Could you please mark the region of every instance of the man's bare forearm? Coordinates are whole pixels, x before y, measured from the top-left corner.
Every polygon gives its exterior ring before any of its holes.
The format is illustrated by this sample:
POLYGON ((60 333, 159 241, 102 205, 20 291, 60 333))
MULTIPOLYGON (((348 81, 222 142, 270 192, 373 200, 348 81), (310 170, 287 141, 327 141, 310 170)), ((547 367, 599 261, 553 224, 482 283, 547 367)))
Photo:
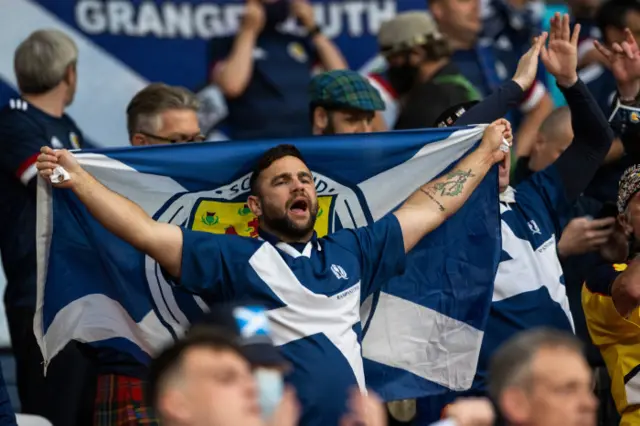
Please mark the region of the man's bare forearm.
POLYGON ((257 38, 257 34, 249 30, 241 29, 235 39, 231 53, 225 61, 222 69, 217 72, 214 81, 221 89, 224 94, 230 98, 234 98, 242 95, 246 89, 252 76, 253 70, 253 52, 257 38))
POLYGON ((73 191, 95 219, 113 234, 130 244, 138 250, 148 253, 151 240, 153 226, 155 222, 143 209, 133 202, 109 189, 99 182, 87 172, 83 170, 73 177, 76 181, 73 187, 73 191))
POLYGON ((441 225, 445 220, 458 211, 477 187, 489 170, 493 163, 491 155, 480 149, 476 149, 457 164, 451 171, 419 188, 395 213, 401 225, 406 251, 410 250, 422 237, 441 225))
POLYGON ((407 202, 408 205, 422 209, 433 210, 435 205, 438 211, 448 216, 456 212, 464 203, 482 180, 490 168, 492 164, 487 155, 480 151, 476 150, 470 154, 461 161, 450 171, 441 177, 422 186, 407 202))
POLYGON ((327 37, 323 34, 319 33, 312 38, 312 42, 316 48, 320 61, 324 69, 328 71, 343 69, 347 69, 348 65, 339 48, 327 37))

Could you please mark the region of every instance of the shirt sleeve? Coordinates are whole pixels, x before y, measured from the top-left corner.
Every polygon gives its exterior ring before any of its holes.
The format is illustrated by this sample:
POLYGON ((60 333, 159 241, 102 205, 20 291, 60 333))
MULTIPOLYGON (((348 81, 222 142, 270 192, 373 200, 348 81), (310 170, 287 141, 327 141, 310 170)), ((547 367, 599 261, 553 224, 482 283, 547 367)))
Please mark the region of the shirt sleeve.
POLYGON ((466 112, 456 121, 455 125, 459 126, 475 124, 490 123, 506 115, 512 107, 517 106, 521 100, 524 93, 522 89, 518 84, 511 80, 507 80, 492 93, 479 103, 472 107, 466 112))
POLYGON ((529 89, 525 92, 525 96, 520 106, 520 111, 525 114, 526 114, 535 109, 547 93, 546 85, 538 78, 529 89))
POLYGON ((634 339, 637 334, 637 326, 619 315, 611 297, 611 287, 616 278, 623 273, 627 266, 625 263, 616 265, 606 264, 596 267, 587 279, 582 291, 582 304, 590 335, 595 345, 602 348, 628 338, 634 339))
POLYGON ((0 168, 4 174, 10 175, 17 179, 25 186, 32 186, 35 191, 35 186, 37 171, 35 164, 41 147, 50 144, 43 130, 36 124, 20 113, 4 115, 0 120, 0 149, 3 153, 0 156, 0 168))
POLYGON ((333 234, 329 237, 332 241, 354 254, 359 261, 361 269, 361 294, 363 299, 378 290, 390 279, 403 273, 405 269, 406 257, 401 227, 395 215, 389 214, 373 224, 368 226, 355 229, 344 229, 333 234))
POLYGON ((222 299, 229 294, 230 288, 225 288, 225 283, 230 282, 228 274, 231 269, 230 259, 234 252, 232 248, 233 243, 241 244, 241 241, 232 241, 242 237, 212 234, 208 232, 194 231, 182 228, 183 236, 181 275, 178 280, 172 280, 175 286, 181 287, 190 292, 222 299))
POLYGON ((587 87, 582 81, 578 80, 571 88, 560 88, 571 111, 571 124, 574 134, 573 142, 561 155, 551 167, 557 168, 559 179, 558 186, 564 187, 564 193, 569 203, 573 203, 581 193, 585 190, 595 174, 602 164, 614 138, 614 134, 606 118, 587 87))

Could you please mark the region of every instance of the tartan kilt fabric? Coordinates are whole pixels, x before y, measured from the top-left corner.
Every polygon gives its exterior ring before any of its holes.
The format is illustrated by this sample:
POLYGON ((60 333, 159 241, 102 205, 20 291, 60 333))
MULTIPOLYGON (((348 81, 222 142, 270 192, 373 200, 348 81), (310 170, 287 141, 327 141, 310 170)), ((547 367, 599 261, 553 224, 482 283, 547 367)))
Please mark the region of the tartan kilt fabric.
POLYGON ((160 426, 159 422, 155 417, 151 407, 146 404, 146 390, 143 381, 139 379, 120 375, 99 375, 95 403, 94 426, 128 426, 147 425, 160 426))

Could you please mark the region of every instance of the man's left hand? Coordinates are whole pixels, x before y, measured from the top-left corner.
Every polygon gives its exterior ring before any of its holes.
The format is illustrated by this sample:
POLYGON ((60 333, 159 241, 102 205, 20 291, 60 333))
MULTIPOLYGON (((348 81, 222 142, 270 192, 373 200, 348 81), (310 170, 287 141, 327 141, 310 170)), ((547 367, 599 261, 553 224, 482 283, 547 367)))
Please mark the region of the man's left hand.
POLYGON ((291 10, 292 14, 296 17, 307 30, 311 30, 315 28, 316 24, 314 8, 307 0, 293 0, 291 3, 291 10))
POLYGON ((550 20, 550 26, 548 47, 543 46, 541 52, 541 58, 546 68, 556 79, 558 84, 563 87, 571 87, 578 81, 577 68, 577 64, 578 60, 577 53, 578 40, 580 31, 580 25, 576 23, 572 35, 570 27, 570 19, 568 14, 561 15, 560 13, 556 13, 550 20))

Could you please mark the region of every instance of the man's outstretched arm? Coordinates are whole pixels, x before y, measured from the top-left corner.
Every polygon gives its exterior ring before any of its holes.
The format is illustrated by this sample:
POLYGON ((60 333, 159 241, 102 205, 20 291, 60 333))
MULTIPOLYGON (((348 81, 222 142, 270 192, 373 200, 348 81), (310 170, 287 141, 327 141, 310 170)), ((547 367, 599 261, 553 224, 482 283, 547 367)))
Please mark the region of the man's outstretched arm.
POLYGON ((493 123, 485 130, 482 141, 478 147, 464 158, 449 172, 443 176, 428 183, 421 187, 394 213, 399 221, 404 241, 405 252, 409 251, 427 234, 439 226, 452 215, 459 210, 482 180, 493 165, 503 160, 506 154, 499 149, 504 139, 511 141, 511 128, 509 122, 503 119, 499 119, 493 123))
POLYGON ((94 218, 112 233, 154 259, 172 276, 176 278, 180 278, 183 240, 183 234, 178 226, 156 222, 138 205, 122 196, 108 189, 82 168, 72 154, 66 150, 55 151, 49 147, 43 147, 37 161, 37 167, 41 176, 48 182, 55 168, 61 165, 69 174, 72 179, 58 184, 51 184, 55 187, 71 189, 80 200, 87 208, 94 218))

